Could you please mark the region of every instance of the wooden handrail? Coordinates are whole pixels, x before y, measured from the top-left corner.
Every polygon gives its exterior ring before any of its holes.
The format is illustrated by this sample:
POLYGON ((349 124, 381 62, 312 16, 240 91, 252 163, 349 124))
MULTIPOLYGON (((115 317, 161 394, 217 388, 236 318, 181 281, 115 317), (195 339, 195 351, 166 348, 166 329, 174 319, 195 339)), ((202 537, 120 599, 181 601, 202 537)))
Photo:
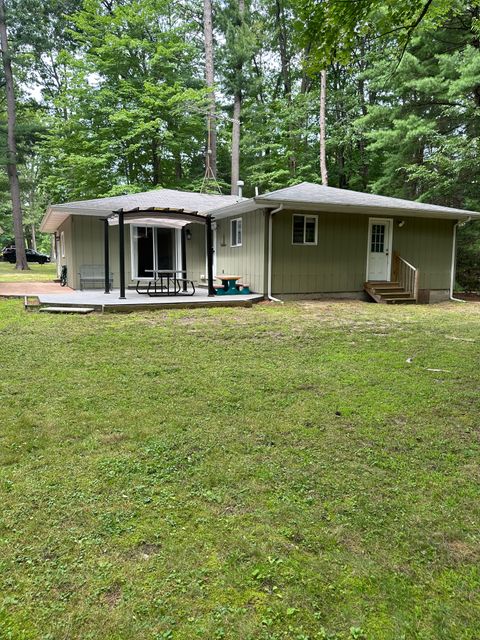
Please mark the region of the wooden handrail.
POLYGON ((392 273, 394 280, 398 281, 401 286, 418 302, 419 284, 419 270, 403 258, 396 252, 393 253, 393 266, 392 273))

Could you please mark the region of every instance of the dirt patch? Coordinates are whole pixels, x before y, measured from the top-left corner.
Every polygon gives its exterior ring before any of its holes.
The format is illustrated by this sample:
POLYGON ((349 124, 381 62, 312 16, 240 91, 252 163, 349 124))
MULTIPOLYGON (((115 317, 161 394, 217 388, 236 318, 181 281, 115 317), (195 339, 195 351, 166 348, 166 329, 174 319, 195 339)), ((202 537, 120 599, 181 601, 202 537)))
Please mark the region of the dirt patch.
POLYGON ((445 543, 445 548, 448 556, 458 563, 478 561, 480 554, 478 548, 471 543, 461 540, 450 540, 445 543))
POLYGON ((115 583, 110 586, 108 590, 104 593, 103 598, 106 604, 111 608, 115 607, 121 599, 122 592, 121 587, 119 583, 115 583))
POLYGON ((126 439, 127 436, 123 433, 119 432, 111 432, 113 433, 102 434, 100 437, 100 442, 106 445, 110 445, 118 443, 126 439))
POLYGON ((154 556, 158 555, 160 553, 161 549, 160 545, 153 543, 142 542, 133 551, 132 555, 138 559, 147 560, 154 556))
POLYGON ((464 300, 474 302, 480 302, 480 292, 472 292, 470 293, 456 293, 455 292, 454 297, 464 300))

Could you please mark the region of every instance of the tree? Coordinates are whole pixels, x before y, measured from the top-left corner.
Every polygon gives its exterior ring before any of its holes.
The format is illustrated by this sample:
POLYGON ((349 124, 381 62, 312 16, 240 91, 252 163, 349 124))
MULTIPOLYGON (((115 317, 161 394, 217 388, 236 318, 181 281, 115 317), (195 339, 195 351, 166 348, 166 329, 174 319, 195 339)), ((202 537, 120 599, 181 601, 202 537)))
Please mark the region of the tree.
POLYGON ((6 17, 4 0, 0 0, 0 37, 7 103, 7 157, 6 164, 10 187, 16 254, 16 269, 25 270, 29 269, 26 257, 22 210, 20 192, 20 187, 17 169, 16 119, 16 108, 14 84, 10 53, 8 43, 6 17))
POLYGON ((207 139, 205 165, 206 165, 206 177, 216 179, 217 175, 217 142, 215 113, 216 107, 214 83, 215 85, 214 64, 213 23, 212 0, 204 0, 204 11, 203 15, 205 58, 205 81, 209 92, 208 96, 209 100, 207 122, 207 139))
POLYGON ((326 122, 325 118, 326 104, 327 76, 327 72, 325 69, 320 72, 320 109, 319 118, 320 140, 320 168, 322 185, 327 186, 328 184, 328 177, 326 159, 326 131, 325 133, 326 122))

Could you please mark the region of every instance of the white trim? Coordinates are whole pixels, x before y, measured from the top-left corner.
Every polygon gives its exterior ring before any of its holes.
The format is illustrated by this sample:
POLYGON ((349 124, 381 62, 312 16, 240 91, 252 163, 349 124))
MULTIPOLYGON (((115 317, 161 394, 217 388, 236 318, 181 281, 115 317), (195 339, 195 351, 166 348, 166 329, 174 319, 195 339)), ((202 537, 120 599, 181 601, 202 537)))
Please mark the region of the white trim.
POLYGON ((295 246, 316 246, 318 243, 318 215, 301 214, 297 213, 292 213, 291 245, 295 246), (304 219, 303 230, 303 234, 304 242, 294 242, 294 221, 295 217, 301 217, 304 219), (306 232, 306 218, 315 219, 315 238, 314 242, 305 242, 306 232))
POLYGON ((232 248, 241 247, 243 244, 243 221, 242 217, 238 217, 230 220, 230 247, 232 248), (233 237, 233 223, 236 222, 237 224, 236 229, 236 233, 235 244, 233 237), (240 235, 240 242, 238 242, 238 238, 240 235))
POLYGON ((272 295, 272 271, 273 249, 273 216, 277 213, 283 210, 283 205, 281 205, 275 209, 268 212, 268 253, 267 276, 267 296, 269 300, 283 304, 283 301, 277 298, 272 295))
MULTIPOLYGON (((136 229, 141 228, 152 228, 153 256, 154 268, 156 267, 157 259, 157 238, 156 229, 161 227, 149 225, 133 224, 128 226, 130 227, 130 250, 131 272, 131 280, 143 280, 148 281, 153 278, 149 276, 145 276, 139 277, 137 273, 137 263, 136 259, 137 255, 137 249, 135 241, 136 229)), ((175 268, 179 270, 181 269, 181 229, 173 229, 174 233, 174 261, 175 268)))
POLYGON ((371 230, 374 223, 380 222, 381 224, 385 223, 389 223, 390 227, 388 247, 387 264, 387 277, 386 282, 391 282, 391 266, 392 258, 393 236, 393 222, 394 222, 392 218, 386 218, 370 217, 369 220, 367 239, 367 241, 366 281, 369 282, 369 269, 371 241, 371 230))
MULTIPOLYGON (((454 291, 456 276, 456 269, 457 263, 456 259, 457 237, 457 231, 458 227, 461 223, 460 219, 453 226, 452 248, 451 265, 450 286, 449 299, 453 301, 461 302, 465 302, 464 300, 456 298, 453 296, 454 291)), ((466 219, 468 220, 463 221, 465 224, 469 222, 471 218, 466 219)))
POLYGON ((65 258, 66 254, 65 241, 65 236, 64 231, 61 231, 60 234, 60 248, 61 258, 65 258))

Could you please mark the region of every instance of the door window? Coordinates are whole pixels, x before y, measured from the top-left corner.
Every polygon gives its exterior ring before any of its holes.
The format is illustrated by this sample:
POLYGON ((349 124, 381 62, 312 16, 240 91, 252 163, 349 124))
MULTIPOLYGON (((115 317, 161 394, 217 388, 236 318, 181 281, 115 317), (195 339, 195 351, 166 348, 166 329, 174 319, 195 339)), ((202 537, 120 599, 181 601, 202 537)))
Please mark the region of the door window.
POLYGON ((383 253, 385 246, 385 225, 381 224, 373 224, 371 234, 371 253, 383 253))

